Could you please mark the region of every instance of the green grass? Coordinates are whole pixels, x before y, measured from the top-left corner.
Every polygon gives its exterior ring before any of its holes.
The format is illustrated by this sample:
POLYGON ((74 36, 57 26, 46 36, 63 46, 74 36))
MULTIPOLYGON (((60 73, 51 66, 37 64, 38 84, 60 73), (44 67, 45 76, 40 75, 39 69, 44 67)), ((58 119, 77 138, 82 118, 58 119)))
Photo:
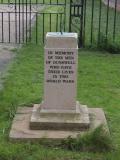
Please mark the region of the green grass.
POLYGON ((5 79, 4 90, 0 92, 0 155, 0 160, 34 160, 32 159, 41 160, 50 160, 54 159, 59 160, 64 160, 68 159, 71 160, 75 159, 88 160, 119 160, 120 158, 119 151, 120 153, 120 127, 119 123, 120 111, 120 71, 119 67, 120 61, 120 55, 112 55, 105 52, 81 50, 79 51, 79 55, 78 62, 79 60, 78 75, 77 100, 79 100, 82 104, 86 104, 90 107, 102 107, 104 110, 107 118, 108 124, 110 129, 111 137, 115 146, 115 150, 111 152, 101 153, 87 152, 73 152, 66 150, 54 147, 48 147, 44 145, 31 143, 16 143, 14 144, 8 141, 8 136, 11 123, 17 107, 26 105, 30 106, 34 103, 39 103, 43 98, 43 47, 41 46, 27 45, 20 49, 17 54, 16 58, 11 66, 9 71, 9 75, 5 79))
POLYGON ((115 148, 114 147, 112 143, 112 140, 109 133, 108 132, 103 125, 98 126, 96 129, 92 130, 94 131, 89 131, 86 133, 77 137, 76 139, 72 139, 71 137, 66 138, 68 139, 63 140, 63 141, 62 145, 66 148, 73 151, 81 151, 98 152, 102 152, 111 151, 115 148))

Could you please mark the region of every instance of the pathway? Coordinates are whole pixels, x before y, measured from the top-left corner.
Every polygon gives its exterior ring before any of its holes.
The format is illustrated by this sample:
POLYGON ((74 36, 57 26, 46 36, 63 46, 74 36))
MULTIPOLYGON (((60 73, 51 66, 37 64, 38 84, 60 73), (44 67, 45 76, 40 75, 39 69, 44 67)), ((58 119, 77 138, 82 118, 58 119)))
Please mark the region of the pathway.
MULTIPOLYGON (((111 8, 115 8, 115 2, 117 2, 117 4, 116 8, 119 12, 120 10, 120 0, 115 1, 117 0, 109 0, 109 5, 111 8)), ((105 5, 108 5, 108 0, 102 0, 105 5)))
MULTIPOLYGON (((22 4, 19 9, 19 6, 16 6, 16 11, 17 13, 15 13, 15 6, 13 5, 4 5, 0 4, 0 42, 10 42, 14 43, 17 41, 19 44, 19 41, 22 42, 22 40, 26 38, 26 31, 27 33, 30 27, 30 21, 32 25, 33 25, 35 21, 35 17, 36 11, 39 11, 45 8, 43 6, 37 5, 39 6, 34 5, 34 7, 32 4, 32 11, 31 15, 29 14, 30 10, 30 6, 27 6, 27 12, 25 12, 26 10, 26 6, 22 6, 22 4), (18 12, 18 11, 22 12, 24 9, 24 13, 19 13, 18 12), (14 13, 9 13, 12 12, 14 13)), ((17 45, 7 44, 0 43, 0 90, 3 89, 3 78, 5 75, 7 71, 7 69, 10 63, 13 59, 15 55, 11 50, 17 47, 17 45)))
POLYGON ((44 6, 43 6, 37 5, 39 6, 33 5, 31 7, 31 13, 30 11, 30 7, 28 4, 27 9, 25 5, 24 6, 22 5, 18 6, 17 4, 16 9, 14 5, 2 5, 1 3, 0 8, 0 42, 22 43, 25 41, 27 35, 27 38, 30 34, 31 30, 36 18, 36 12, 41 10, 44 9, 44 6))
POLYGON ((7 70, 10 63, 14 57, 16 55, 12 52, 12 48, 13 49, 17 46, 3 45, 4 44, 0 45, 0 90, 3 89, 3 79, 5 75, 7 70))

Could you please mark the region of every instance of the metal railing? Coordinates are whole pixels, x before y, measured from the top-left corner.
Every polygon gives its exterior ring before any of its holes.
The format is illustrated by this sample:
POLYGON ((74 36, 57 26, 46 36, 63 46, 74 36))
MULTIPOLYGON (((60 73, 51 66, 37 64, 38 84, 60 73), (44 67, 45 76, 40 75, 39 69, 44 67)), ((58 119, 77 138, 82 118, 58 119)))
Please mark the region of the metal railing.
POLYGON ((98 46, 102 44, 100 43, 104 43, 104 45, 106 45, 110 43, 119 43, 120 41, 120 7, 118 11, 118 0, 85 0, 84 7, 84 45, 92 45, 90 46, 96 45, 98 46), (112 6, 110 5, 112 2, 112 6))
POLYGON ((3 4, 3 0, 0 10, 0 43, 20 43, 18 44, 27 43, 35 43, 37 44, 44 43, 44 39, 46 32, 61 32, 65 30, 66 12, 66 0, 61 0, 63 1, 57 0, 50 1, 46 0, 13 0, 15 1, 9 0, 4 2, 3 4))
POLYGON ((74 0, 70 0, 70 31, 73 32, 78 32, 79 38, 79 46, 95 46, 108 45, 114 43, 120 43, 120 5, 118 0, 78 0, 80 1, 74 0))
POLYGON ((63 31, 78 32, 79 38, 79 46, 99 46, 103 44, 106 45, 110 43, 120 43, 120 5, 118 0, 61 0, 1 0, 0 11, 0 43, 29 43, 27 42, 35 43, 44 43, 44 36, 46 32, 51 31, 55 31, 53 32, 59 31, 59 32, 63 31), (66 26, 67 23, 67 28, 66 26))

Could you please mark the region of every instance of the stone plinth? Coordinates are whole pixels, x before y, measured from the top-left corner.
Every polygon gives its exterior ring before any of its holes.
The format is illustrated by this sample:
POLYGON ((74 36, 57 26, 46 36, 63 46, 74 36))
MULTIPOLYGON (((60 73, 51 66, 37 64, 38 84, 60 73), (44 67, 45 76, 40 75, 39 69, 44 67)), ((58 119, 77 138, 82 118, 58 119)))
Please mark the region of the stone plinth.
MULTIPOLYGON (((13 122, 9 136, 9 138, 12 142, 15 141, 30 141, 37 142, 42 140, 42 143, 44 139, 50 140, 51 140, 52 143, 53 141, 58 142, 69 137, 70 136, 73 138, 77 138, 77 137, 86 133, 86 129, 85 131, 81 130, 77 131, 71 130, 72 131, 62 130, 50 130, 52 129, 46 130, 32 130, 29 128, 30 118, 33 111, 32 112, 33 108, 31 107, 20 107, 22 108, 18 108, 17 112, 13 121, 13 122)), ((107 132, 109 132, 109 130, 107 126, 106 118, 105 117, 104 112, 102 109, 98 108, 89 108, 88 111, 89 111, 90 119, 90 126, 89 131, 95 130, 94 129, 102 124, 106 127, 107 132)))
POLYGON ((80 105, 79 102, 76 102, 76 98, 77 78, 78 52, 77 35, 76 33, 47 33, 46 38, 45 52, 44 67, 44 101, 39 105, 34 105, 32 114, 30 122, 30 129, 35 130, 44 130, 42 129, 50 130, 48 129, 55 130, 53 129, 60 130, 86 130, 88 129, 90 124, 89 115, 88 111, 87 106, 80 105))
POLYGON ((76 102, 77 78, 78 49, 77 42, 77 33, 48 33, 46 36, 45 54, 44 65, 44 98, 42 104, 36 104, 31 108, 26 108, 26 107, 18 109, 18 110, 13 122, 9 137, 13 140, 29 140, 48 139, 57 140, 66 138, 70 136, 75 139, 79 134, 82 134, 87 131, 95 128, 102 124, 107 125, 104 113, 102 109, 90 109, 85 105, 81 105, 78 101, 76 102))
POLYGON ((89 114, 87 106, 83 105, 80 105, 79 102, 76 103, 77 113, 71 112, 72 113, 64 112, 52 112, 48 110, 48 113, 47 111, 43 112, 39 111, 41 110, 41 106, 37 104, 35 105, 34 106, 34 111, 33 109, 30 125, 30 129, 35 130, 69 130, 67 131, 74 130, 88 130, 89 128, 90 122, 89 118, 89 114))

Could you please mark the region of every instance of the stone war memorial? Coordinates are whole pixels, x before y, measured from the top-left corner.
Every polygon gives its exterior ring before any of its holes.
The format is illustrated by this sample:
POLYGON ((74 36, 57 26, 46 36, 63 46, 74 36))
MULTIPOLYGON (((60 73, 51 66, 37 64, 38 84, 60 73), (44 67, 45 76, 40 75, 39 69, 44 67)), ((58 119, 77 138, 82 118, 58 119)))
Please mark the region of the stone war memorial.
POLYGON ((11 129, 9 136, 10 140, 33 140, 46 139, 59 140, 64 139, 70 136, 75 139, 79 134, 86 132, 95 128, 102 124, 107 125, 107 124, 104 112, 101 108, 89 108, 85 105, 81 104, 77 99, 77 78, 78 56, 78 38, 77 33, 62 33, 50 32, 46 34, 46 41, 44 53, 44 96, 43 101, 39 104, 34 104, 33 107, 19 107, 16 114, 12 124, 11 129))

